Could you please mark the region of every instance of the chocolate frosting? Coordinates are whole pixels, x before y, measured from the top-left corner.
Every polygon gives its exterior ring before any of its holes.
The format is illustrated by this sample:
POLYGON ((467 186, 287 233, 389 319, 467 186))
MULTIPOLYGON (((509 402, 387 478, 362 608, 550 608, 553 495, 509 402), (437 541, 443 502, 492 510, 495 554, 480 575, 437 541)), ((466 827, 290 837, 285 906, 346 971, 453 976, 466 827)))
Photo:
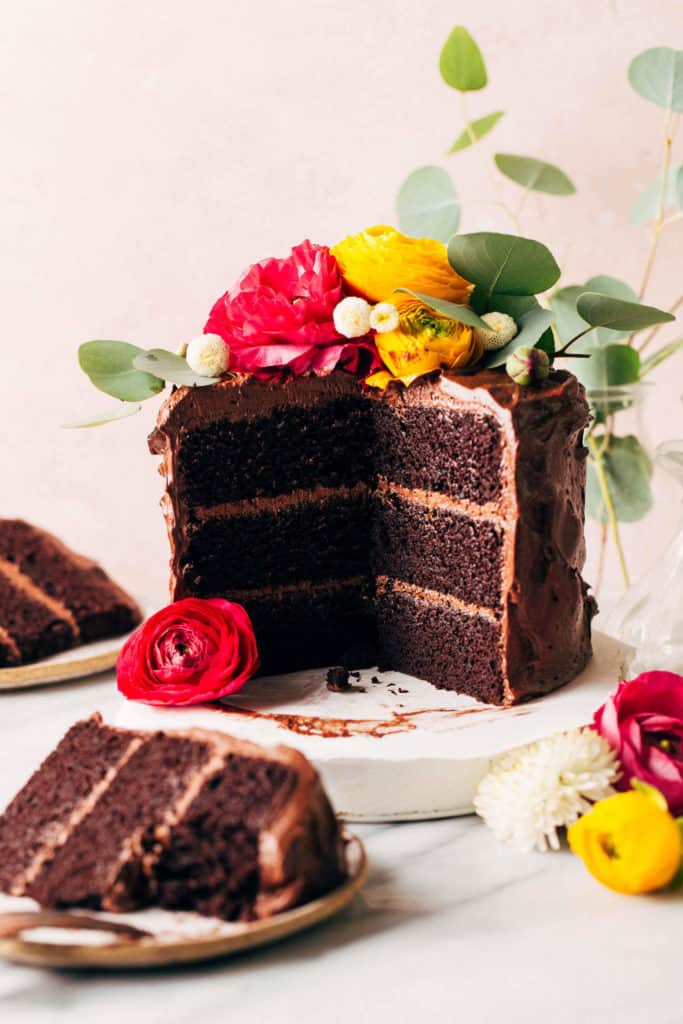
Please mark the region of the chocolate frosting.
POLYGON ((178 388, 163 405, 150 440, 151 452, 163 455, 160 471, 167 481, 167 493, 162 501, 171 543, 172 593, 184 558, 189 512, 175 483, 175 456, 181 434, 215 421, 266 417, 273 408, 289 405, 311 407, 346 395, 399 410, 404 406, 431 406, 480 412, 498 422, 503 440, 501 499, 488 509, 506 522, 503 591, 506 595, 502 620, 505 678, 504 702, 510 704, 551 691, 576 676, 591 657, 590 622, 597 609, 580 574, 585 560, 584 509, 587 452, 581 437, 590 417, 584 390, 572 374, 556 370, 538 387, 522 387, 500 370, 486 370, 468 375, 434 374, 407 387, 394 383, 384 391, 368 388, 348 373, 337 372, 325 378, 303 377, 280 382, 264 382, 241 376, 201 389, 178 388))

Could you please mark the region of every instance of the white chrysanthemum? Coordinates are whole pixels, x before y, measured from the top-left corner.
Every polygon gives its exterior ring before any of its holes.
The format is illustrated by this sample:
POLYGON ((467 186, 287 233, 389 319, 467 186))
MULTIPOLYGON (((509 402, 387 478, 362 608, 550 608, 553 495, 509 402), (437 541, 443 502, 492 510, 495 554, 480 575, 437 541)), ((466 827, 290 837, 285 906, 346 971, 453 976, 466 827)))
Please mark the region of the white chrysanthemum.
POLYGON ((216 377, 226 372, 229 359, 229 350, 224 340, 217 334, 207 333, 191 340, 187 345, 186 358, 189 366, 198 375, 208 377, 216 377))
POLYGON ((494 351, 503 347, 511 341, 518 333, 518 328, 514 319, 507 314, 499 312, 491 312, 483 315, 481 319, 489 325, 490 329, 485 330, 479 327, 476 331, 477 336, 487 351, 494 351))
POLYGON ((343 299, 336 305, 333 315, 334 325, 339 334, 348 338, 364 337, 370 331, 370 304, 363 298, 350 296, 343 299))
POLYGON ((374 306, 370 314, 370 327, 378 333, 387 333, 396 329, 399 324, 399 314, 396 306, 388 302, 382 302, 374 306))
POLYGON ((474 803, 475 810, 493 830, 497 838, 510 843, 525 851, 559 849, 558 829, 567 826, 589 810, 593 803, 612 794, 620 772, 616 754, 604 738, 592 729, 575 729, 569 732, 557 734, 501 755, 493 760, 490 770, 480 783, 474 803))

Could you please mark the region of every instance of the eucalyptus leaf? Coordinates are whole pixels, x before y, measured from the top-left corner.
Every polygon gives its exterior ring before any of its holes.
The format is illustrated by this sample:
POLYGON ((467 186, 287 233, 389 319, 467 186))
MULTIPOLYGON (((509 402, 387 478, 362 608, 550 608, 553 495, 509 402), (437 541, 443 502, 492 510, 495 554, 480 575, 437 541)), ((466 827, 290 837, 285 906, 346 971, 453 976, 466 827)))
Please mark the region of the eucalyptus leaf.
POLYGON ((104 340, 94 340, 83 344, 79 347, 78 356, 80 366, 98 389, 120 400, 130 402, 139 402, 159 393, 164 387, 164 380, 148 372, 143 372, 134 366, 134 359, 144 351, 128 342, 104 340))
MULTIPOLYGON (((630 222, 634 224, 641 224, 653 220, 658 214, 662 182, 661 173, 639 196, 632 208, 629 215, 630 222)), ((663 211, 667 211, 672 207, 677 205, 683 208, 683 164, 679 164, 670 168, 667 177, 667 181, 663 201, 663 211)))
POLYGON ((540 242, 515 236, 489 232, 456 235, 450 239, 448 246, 448 256, 450 264, 461 276, 478 286, 483 307, 480 311, 499 308, 492 300, 500 294, 504 295, 531 296, 552 287, 560 277, 560 270, 550 251, 540 242))
POLYGON ((591 291, 586 291, 577 299, 577 312, 591 326, 608 328, 612 330, 631 332, 661 323, 673 321, 675 317, 671 314, 657 308, 591 291))
POLYGON ((441 51, 439 62, 440 73, 447 84, 460 92, 477 91, 486 86, 488 80, 485 65, 480 49, 468 32, 463 26, 457 26, 452 30, 441 51))
MULTIPOLYGON (((633 302, 637 300, 636 292, 625 282, 607 275, 598 275, 591 278, 582 286, 573 285, 557 290, 549 301, 555 314, 558 333, 563 342, 567 342, 589 326, 577 311, 576 304, 580 295, 587 291, 592 291, 633 302)), ((600 328, 591 333, 591 345, 607 345, 628 335, 630 331, 617 331, 606 328, 600 328)))
POLYGON ((445 243, 459 228, 461 210, 457 194, 449 174, 442 168, 435 166, 425 166, 414 171, 402 184, 397 199, 397 209, 400 229, 406 235, 418 238, 431 238, 445 243))
POLYGON ((560 339, 564 344, 576 336, 588 326, 576 311, 576 303, 580 295, 586 290, 584 286, 576 285, 570 285, 556 290, 550 297, 550 304, 555 316, 555 325, 560 339))
POLYGON ((518 332, 512 340, 502 348, 486 354, 481 365, 487 368, 494 368, 505 364, 509 355, 517 348, 523 346, 535 347, 547 330, 553 319, 553 313, 539 305, 529 310, 518 319, 518 332))
MULTIPOLYGON (((642 519, 652 507, 653 499, 651 485, 652 463, 635 435, 620 437, 612 435, 609 446, 602 456, 602 464, 617 518, 621 522, 636 522, 642 519)), ((598 477, 593 459, 589 459, 586 492, 586 507, 588 515, 599 522, 607 522, 607 514, 603 500, 598 477)))
POLYGON ((640 356, 636 349, 626 344, 615 344, 600 346, 579 341, 576 350, 591 355, 588 359, 574 360, 573 371, 587 389, 597 391, 611 387, 628 385, 637 382, 640 377, 640 356))
POLYGON ((151 349, 138 355, 134 360, 134 365, 137 369, 150 371, 163 377, 163 379, 179 386, 200 387, 207 386, 215 383, 221 378, 207 377, 198 375, 193 372, 185 359, 171 352, 161 349, 151 349))
POLYGON ((489 329, 487 324, 468 306, 452 303, 442 299, 433 297, 423 293, 400 287, 398 291, 411 295, 438 312, 451 319, 475 328, 489 329))
POLYGON ((576 189, 569 177, 559 168, 549 163, 533 158, 518 155, 498 153, 494 155, 495 164, 501 173, 526 189, 556 195, 567 195, 574 194, 576 189))
POLYGON ((646 50, 634 58, 628 69, 628 79, 633 89, 644 98, 669 111, 683 112, 683 51, 665 47, 659 47, 646 50))
POLYGON ((641 363, 640 377, 643 378, 651 372, 658 366, 683 347, 683 337, 673 341, 656 351, 641 363))
POLYGON ((551 326, 543 334, 536 344, 535 347, 546 352, 552 362, 554 358, 556 350, 555 341, 555 337, 551 326))
POLYGON ((111 422, 129 417, 140 411, 142 407, 140 403, 123 402, 112 409, 85 419, 78 421, 69 422, 62 425, 64 429, 78 429, 95 427, 111 422))
POLYGON ((464 130, 458 137, 448 151, 449 154, 453 154, 469 148, 474 142, 479 140, 484 137, 491 131, 504 115, 504 111, 497 111, 475 120, 470 123, 469 128, 464 130))

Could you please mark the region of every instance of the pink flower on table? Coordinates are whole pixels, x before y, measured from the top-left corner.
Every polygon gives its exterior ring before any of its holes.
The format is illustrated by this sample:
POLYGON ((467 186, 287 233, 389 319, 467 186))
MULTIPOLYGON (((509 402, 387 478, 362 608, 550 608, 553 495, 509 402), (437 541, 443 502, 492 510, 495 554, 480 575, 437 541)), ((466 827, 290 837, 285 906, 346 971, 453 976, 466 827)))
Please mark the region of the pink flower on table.
POLYGON ((665 797, 672 815, 683 815, 683 676, 664 671, 652 671, 641 674, 633 680, 621 682, 614 693, 595 714, 593 726, 617 752, 623 771, 617 788, 628 789, 634 777, 657 788, 665 797))
POLYGON ((269 258, 251 266, 235 286, 218 299, 212 309, 204 331, 222 336, 230 351, 230 369, 267 378, 288 370, 297 375, 307 374, 326 375, 338 366, 353 372, 366 372, 368 358, 360 370, 361 356, 373 347, 366 338, 350 340, 338 334, 333 321, 334 308, 343 297, 343 283, 337 263, 327 247, 314 244, 307 240, 292 249, 290 255, 284 259, 269 258))

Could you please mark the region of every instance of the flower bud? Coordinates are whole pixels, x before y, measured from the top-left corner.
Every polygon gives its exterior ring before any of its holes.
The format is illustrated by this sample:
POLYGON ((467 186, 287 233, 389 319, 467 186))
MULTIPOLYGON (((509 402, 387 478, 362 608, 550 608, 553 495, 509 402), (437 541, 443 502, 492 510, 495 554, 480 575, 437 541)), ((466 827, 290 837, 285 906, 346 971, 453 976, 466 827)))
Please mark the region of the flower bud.
POLYGON ((506 365, 507 374, 517 383, 523 386, 539 384, 548 377, 550 370, 550 361, 546 352, 541 349, 526 346, 522 346, 507 358, 506 365))

